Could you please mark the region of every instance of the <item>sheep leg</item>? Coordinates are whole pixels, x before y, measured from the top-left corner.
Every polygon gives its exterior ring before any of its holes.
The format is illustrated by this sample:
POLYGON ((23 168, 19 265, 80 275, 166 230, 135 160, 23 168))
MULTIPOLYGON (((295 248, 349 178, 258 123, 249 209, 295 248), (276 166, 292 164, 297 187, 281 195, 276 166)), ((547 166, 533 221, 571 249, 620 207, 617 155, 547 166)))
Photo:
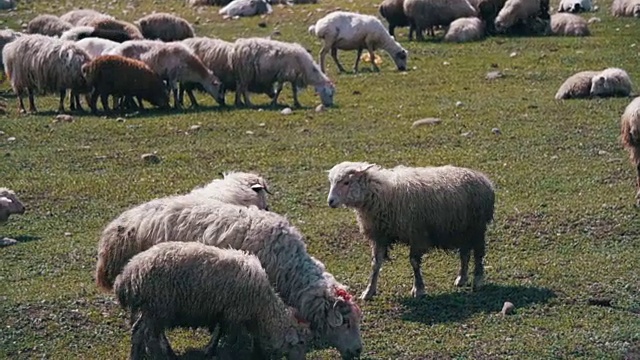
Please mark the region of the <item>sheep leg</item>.
POLYGON ((142 317, 138 317, 138 319, 134 323, 131 330, 131 339, 130 360, 144 359, 143 358, 146 352, 145 347, 145 330, 142 324, 142 317))
POLYGON ((219 342, 221 338, 226 332, 226 329, 221 322, 218 327, 217 333, 214 332, 214 327, 211 328, 212 335, 211 339, 205 348, 204 352, 206 358, 212 358, 217 354, 217 350, 219 342))
POLYGON ((474 255, 474 271, 473 290, 478 290, 483 286, 484 280, 484 268, 485 246, 485 236, 483 231, 481 237, 480 235, 476 244, 473 249, 474 255))
POLYGON ((108 94, 100 94, 100 97, 103 108, 105 113, 109 113, 110 112, 109 108, 108 99, 108 94))
POLYGON ((394 35, 395 26, 394 26, 390 24, 389 25, 389 33, 391 36, 395 36, 394 35))
POLYGON ((80 96, 81 95, 75 92, 72 92, 76 106, 76 110, 82 112, 84 112, 84 110, 81 105, 80 96))
POLYGON ((294 82, 291 82, 292 90, 293 95, 294 105, 296 108, 300 108, 302 107, 298 99, 298 89, 294 82))
POLYGON ((97 101, 99 94, 98 92, 94 90, 88 102, 92 113, 95 114, 97 113, 97 101))
POLYGON ((23 96, 22 98, 23 93, 22 92, 18 92, 17 94, 19 102, 19 113, 23 114, 26 113, 26 109, 25 109, 23 101, 23 96))
POLYGON ((380 270, 384 261, 387 257, 387 252, 388 250, 386 246, 380 245, 374 243, 372 246, 372 270, 367 288, 365 290, 361 295, 360 298, 364 300, 369 300, 373 298, 376 294, 377 290, 377 286, 379 275, 380 270))
POLYGON ((458 275, 454 282, 454 286, 461 287, 465 286, 468 280, 468 270, 471 253, 471 248, 464 247, 459 250, 460 263, 460 267, 458 275))
MULTIPOLYGON (((64 102, 66 95, 66 90, 61 90, 60 93, 59 105, 58 109, 58 113, 63 113, 65 112, 64 107, 64 102)), ((71 97, 72 99, 72 96, 71 97)))
POLYGON ((379 72, 380 70, 376 63, 375 62, 375 56, 373 48, 370 46, 369 45, 368 50, 370 57, 372 66, 374 69, 374 71, 379 72))
POLYGON ((140 96, 136 96, 136 98, 138 102, 138 106, 140 110, 145 110, 143 103, 143 98, 140 96))
POLYGON ((271 107, 277 107, 277 101, 280 94, 283 88, 283 84, 284 85, 282 82, 278 82, 277 85, 275 93, 275 95, 272 99, 271 103, 271 107))
POLYGON ((424 255, 424 251, 411 249, 409 257, 410 263, 412 267, 414 275, 414 284, 411 293, 413 297, 418 298, 425 296, 425 287, 423 279, 421 272, 421 266, 422 256, 424 255))
POLYGON ((70 95, 70 111, 74 111, 76 110, 75 97, 75 91, 71 90, 70 95))
POLYGON ((191 105, 191 106, 195 108, 199 106, 195 97, 192 90, 188 88, 187 89, 181 88, 181 93, 180 98, 181 103, 183 103, 183 94, 185 90, 189 98, 191 105))
POLYGON ((29 111, 31 113, 36 113, 37 111, 34 100, 34 94, 32 89, 28 88, 27 91, 28 91, 29 107, 30 108, 29 111))
POLYGON ((321 71, 326 74, 325 65, 325 60, 328 49, 326 45, 323 45, 322 49, 321 49, 319 57, 320 57, 319 61, 320 63, 321 71))
POLYGON ((363 49, 361 46, 359 49, 358 47, 356 59, 354 66, 354 73, 358 73, 358 69, 360 60, 363 50, 363 49))
POLYGON ((338 57, 337 56, 337 48, 333 47, 331 49, 331 55, 334 60, 334 61, 339 69, 340 72, 346 72, 346 71, 339 61, 338 57))

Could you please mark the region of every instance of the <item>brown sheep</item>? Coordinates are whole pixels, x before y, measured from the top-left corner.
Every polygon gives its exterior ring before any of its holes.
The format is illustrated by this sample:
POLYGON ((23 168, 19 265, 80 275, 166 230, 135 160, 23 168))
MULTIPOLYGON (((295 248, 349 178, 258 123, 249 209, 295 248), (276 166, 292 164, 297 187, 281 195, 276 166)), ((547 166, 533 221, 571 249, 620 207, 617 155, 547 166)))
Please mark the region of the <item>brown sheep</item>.
POLYGON ((122 31, 127 33, 132 40, 138 40, 144 38, 142 34, 138 28, 134 25, 130 23, 123 21, 115 19, 104 17, 86 17, 81 20, 77 26, 90 26, 96 29, 116 31, 122 31))
POLYGON ((192 25, 187 20, 167 13, 156 13, 145 16, 134 22, 138 27, 145 38, 155 40, 157 39, 165 42, 178 41, 194 37, 195 33, 192 25))
POLYGON ((495 20, 498 14, 504 5, 507 0, 472 0, 471 3, 478 11, 478 16, 485 24, 485 31, 487 34, 494 35, 496 34, 495 24, 495 20))
POLYGON ((89 102, 93 113, 97 113, 97 98, 100 97, 105 112, 109 113, 108 96, 112 95, 116 97, 136 96, 141 107, 143 99, 162 108, 169 108, 169 97, 162 79, 158 74, 154 72, 142 61, 131 59, 116 55, 102 55, 82 66, 82 72, 88 84, 92 87, 93 91, 89 102))
POLYGON ((636 168, 636 205, 640 207, 640 97, 636 97, 626 108, 621 118, 621 130, 620 139, 623 146, 629 153, 630 159, 632 163, 636 168))
MULTIPOLYGON (((379 11, 380 15, 386 19, 389 25, 389 32, 391 36, 395 36, 394 33, 395 27, 405 27, 410 26, 410 21, 404 12, 403 6, 404 4, 404 0, 384 0, 379 6, 379 11)), ((409 36, 409 40, 412 40, 412 29, 410 29, 409 36)))

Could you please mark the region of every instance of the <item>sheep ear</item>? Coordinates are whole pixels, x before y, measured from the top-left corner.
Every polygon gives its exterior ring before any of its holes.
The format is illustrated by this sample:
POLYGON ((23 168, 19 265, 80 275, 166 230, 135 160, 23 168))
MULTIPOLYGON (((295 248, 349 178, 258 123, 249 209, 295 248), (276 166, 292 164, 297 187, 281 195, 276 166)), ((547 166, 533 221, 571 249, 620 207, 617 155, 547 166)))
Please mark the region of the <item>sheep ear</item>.
POLYGON ((342 325, 343 321, 343 316, 338 305, 338 303, 341 301, 337 301, 329 312, 329 315, 327 320, 329 325, 332 327, 339 327, 342 325))
POLYGON ((360 176, 361 175, 368 171, 370 169, 378 165, 374 164, 368 164, 367 166, 357 169, 354 173, 354 175, 360 176))

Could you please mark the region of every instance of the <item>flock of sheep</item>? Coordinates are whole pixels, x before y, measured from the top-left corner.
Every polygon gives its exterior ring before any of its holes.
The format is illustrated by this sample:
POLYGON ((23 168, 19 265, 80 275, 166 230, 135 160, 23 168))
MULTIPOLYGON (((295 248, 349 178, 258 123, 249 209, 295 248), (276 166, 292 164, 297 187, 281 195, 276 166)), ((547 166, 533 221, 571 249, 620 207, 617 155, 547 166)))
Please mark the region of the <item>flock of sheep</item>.
MULTIPOLYGON (((59 111, 63 111, 68 89, 71 109, 82 110, 80 95, 84 95, 92 111, 96 112, 98 97, 107 112, 111 95, 114 109, 143 108, 143 100, 162 108, 168 108, 172 91, 174 107, 181 107, 185 91, 193 106, 198 106, 192 90, 203 90, 223 106, 225 91, 235 91, 235 106, 251 106, 250 93, 267 94, 275 105, 285 82, 292 84, 294 105, 299 106, 297 90, 312 85, 326 107, 332 105, 336 87, 326 74, 325 56, 330 53, 340 71, 346 71, 337 58, 337 50, 356 50, 355 71, 366 49, 376 70, 375 50, 386 50, 400 71, 407 69, 408 52, 392 37, 396 26, 410 26, 409 38, 423 39, 425 30, 433 36, 437 27, 446 27, 444 41, 473 41, 492 34, 589 35, 586 20, 567 12, 591 11, 590 0, 562 0, 557 14, 549 16, 549 0, 385 0, 378 9, 389 24, 388 30, 375 16, 339 11, 330 13, 308 28, 309 33, 323 40, 318 64, 302 45, 263 38, 246 38, 232 42, 196 36, 191 24, 170 14, 150 14, 131 24, 92 10, 75 10, 61 16, 39 15, 28 24, 26 34, 6 30, 1 33, 3 67, 19 100, 20 111, 25 111, 23 96, 29 96, 29 111, 35 111, 34 96, 37 92, 60 94, 59 111)), ((213 334, 205 349, 206 356, 215 356, 221 337, 240 330, 253 336, 253 354, 258 358, 304 359, 307 351, 324 344, 337 349, 344 359, 358 358, 364 349, 359 327, 363 313, 345 287, 306 248, 304 236, 285 217, 268 210, 268 182, 258 174, 233 172, 189 193, 156 199, 126 210, 104 228, 99 241, 95 280, 100 289, 113 293, 131 318, 131 358, 165 358, 174 355, 164 331, 174 327, 205 327, 213 334)), ((472 288, 481 289, 484 279, 485 233, 494 216, 495 194, 492 182, 479 171, 453 166, 417 168, 401 166, 388 169, 369 163, 341 162, 329 170, 328 206, 354 208, 361 232, 370 241, 372 258, 370 279, 360 298, 369 300, 376 295, 379 273, 393 243, 408 244, 414 278, 412 296, 419 297, 426 293, 420 267, 422 256, 433 248, 458 249, 461 264, 453 285, 466 286, 471 255, 474 260, 472 288)), ((623 69, 611 68, 600 71, 585 71, 568 78, 556 95, 556 99, 631 95, 632 81, 623 69)), ((640 97, 631 102, 621 118, 621 138, 638 170, 638 202, 640 198, 640 97)), ((13 214, 24 214, 25 208, 12 190, 0 189, 0 223, 13 214)), ((614 15, 640 17, 640 0, 614 0, 614 15)))

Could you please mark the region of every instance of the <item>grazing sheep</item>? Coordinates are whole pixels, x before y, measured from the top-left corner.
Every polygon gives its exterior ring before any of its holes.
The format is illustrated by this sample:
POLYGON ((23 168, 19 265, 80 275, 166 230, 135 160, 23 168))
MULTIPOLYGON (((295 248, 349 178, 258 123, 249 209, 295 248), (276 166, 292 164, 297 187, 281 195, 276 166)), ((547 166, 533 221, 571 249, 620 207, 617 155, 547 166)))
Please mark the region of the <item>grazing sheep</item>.
POLYGON ((121 30, 113 30, 107 29, 95 28, 91 26, 76 26, 65 32, 59 37, 63 40, 74 41, 78 41, 85 38, 100 38, 113 41, 119 43, 130 40, 133 40, 130 35, 126 32, 121 30))
MULTIPOLYGON (((329 50, 340 72, 345 72, 337 57, 337 50, 357 50, 357 54, 354 69, 357 73, 362 50, 367 49, 371 59, 375 59, 374 51, 379 48, 385 50, 394 61, 399 71, 406 71, 408 53, 387 31, 381 21, 374 16, 342 11, 334 11, 319 20, 309 28, 309 33, 323 40, 323 44, 320 54, 320 68, 325 73, 325 58, 329 50)), ((378 66, 372 61, 373 70, 379 71, 378 66)))
POLYGON ((27 24, 26 33, 29 34, 40 34, 48 36, 54 36, 59 37, 63 33, 73 27, 73 25, 67 22, 61 20, 57 16, 46 14, 42 14, 44 15, 39 15, 34 18, 27 24))
POLYGON ((86 21, 87 18, 106 18, 115 19, 111 16, 91 9, 75 9, 77 10, 72 10, 60 16, 61 20, 69 23, 77 27, 81 22, 86 21))
POLYGON ((560 87, 555 96, 556 100, 566 99, 585 98, 590 97, 590 94, 592 82, 592 78, 601 72, 593 71, 582 71, 570 76, 560 87))
POLYGON ((510 28, 518 23, 534 17, 541 11, 541 0, 507 0, 495 19, 495 27, 498 32, 505 32, 510 28))
POLYGON ((97 30, 105 30, 117 32, 123 32, 127 34, 130 39, 135 40, 141 40, 144 38, 142 34, 138 28, 134 25, 130 23, 112 18, 104 17, 85 17, 80 20, 76 26, 89 26, 94 28, 97 30))
POLYGON ((444 37, 444 41, 449 42, 467 42, 480 40, 484 37, 485 29, 483 21, 476 17, 470 17, 468 18, 460 18, 453 21, 450 25, 444 37))
MULTIPOLYGON (((389 35, 394 36, 394 31, 396 27, 405 27, 410 26, 410 21, 404 12, 404 0, 384 0, 379 6, 379 12, 382 17, 386 19, 389 25, 389 35)), ((412 40, 412 31, 409 34, 409 40, 412 40)))
POLYGON ((78 104, 72 104, 72 110, 76 105, 81 110, 79 99, 74 93, 85 93, 88 89, 84 78, 81 72, 81 66, 90 60, 90 56, 85 51, 78 47, 74 43, 38 34, 31 34, 21 36, 6 45, 2 51, 5 72, 10 79, 13 90, 18 97, 20 112, 26 112, 22 99, 26 92, 29 98, 30 112, 37 112, 34 102, 34 93, 60 93, 60 98, 58 112, 64 112, 64 99, 66 95, 66 89, 71 89, 73 101, 74 97, 78 104))
POLYGON ((141 18, 133 23, 138 26, 144 38, 151 39, 157 39, 166 42, 175 41, 179 41, 187 38, 191 38, 195 36, 195 32, 193 26, 185 19, 166 13, 154 13, 141 18))
POLYGON ((237 16, 242 17, 246 17, 272 13, 272 6, 264 0, 233 0, 224 7, 220 9, 218 13, 227 17, 233 17, 237 16))
POLYGON ((0 224, 5 223, 8 219, 10 215, 15 214, 24 214, 26 210, 25 206, 22 203, 18 198, 14 191, 6 188, 0 188, 0 224))
POLYGON ((598 74, 593 76, 591 83, 590 96, 606 97, 629 96, 632 90, 632 82, 627 72, 618 68, 607 68, 598 74))
POLYGON ((165 331, 175 327, 206 327, 213 333, 216 325, 220 324, 220 331, 212 337, 206 350, 207 357, 215 356, 220 337, 229 329, 249 324, 248 328, 254 337, 254 354, 263 358, 280 357, 286 353, 288 359, 305 359, 306 341, 310 339, 309 325, 299 320, 294 309, 289 308, 275 292, 258 258, 245 252, 231 249, 222 249, 197 243, 167 242, 155 246, 134 256, 117 278, 114 287, 120 306, 130 313, 132 327, 130 359, 143 359, 147 348, 154 359, 175 358, 175 354, 168 343, 160 344, 166 340, 165 331))
POLYGON ((163 109, 169 107, 169 97, 166 91, 162 78, 141 61, 114 55, 101 55, 82 66, 81 71, 92 91, 90 106, 93 113, 97 113, 96 101, 100 96, 104 111, 109 113, 108 96, 112 95, 116 97, 133 96, 138 97, 138 102, 142 107, 142 98, 163 109))
MULTIPOLYGON (((453 21, 459 18, 476 16, 478 11, 470 4, 468 0, 405 0, 404 5, 404 11, 406 15, 410 20, 412 29, 416 30, 416 38, 419 40, 424 40, 422 32, 426 29, 432 29, 436 26, 447 26, 453 21)), ((433 29, 431 33, 433 36, 433 29)))
POLYGON ((614 0, 611 6, 611 11, 613 16, 618 17, 633 17, 640 18, 640 0, 614 0))
POLYGON ((587 21, 580 16, 568 13, 556 13, 551 16, 551 30, 553 35, 560 36, 589 36, 590 34, 587 21))
POLYGON ((187 242, 198 242, 220 248, 230 248, 246 251, 257 256, 269 277, 271 284, 287 304, 297 309, 301 318, 308 322, 317 340, 325 341, 339 350, 344 358, 358 357, 363 349, 359 327, 361 319, 361 312, 344 287, 313 258, 308 254, 303 236, 285 217, 272 212, 263 211, 254 206, 246 207, 205 200, 201 197, 183 196, 153 201, 127 210, 106 227, 101 236, 98 253, 97 280, 99 284, 108 284, 122 269, 130 258, 156 244, 177 239, 187 242))
POLYGON ((485 253, 485 234, 488 224, 493 220, 495 195, 492 183, 484 174, 473 170, 451 166, 416 168, 400 166, 390 169, 385 169, 373 164, 344 162, 333 167, 329 172, 330 188, 328 199, 329 206, 335 208, 341 205, 355 209, 361 233, 369 240, 372 252, 372 271, 368 285, 360 298, 371 299, 376 293, 379 273, 384 260, 388 259, 390 247, 397 242, 410 245, 410 261, 414 274, 413 296, 420 297, 425 293, 420 267, 422 255, 432 248, 459 249, 461 266, 454 284, 463 287, 467 281, 468 266, 472 249, 475 263, 473 288, 477 288, 482 285, 484 272, 483 260, 485 253))
POLYGON ((621 126, 620 140, 623 146, 629 153, 630 159, 632 163, 636 168, 636 205, 640 207, 640 97, 635 97, 627 106, 621 117, 620 128, 621 126))
POLYGON ((592 10, 592 0, 562 0, 559 5, 558 10, 559 13, 566 12, 574 13, 583 12, 588 12, 592 10))
POLYGON ((484 23, 485 29, 487 34, 493 35, 497 32, 495 28, 495 20, 498 14, 504 5, 507 0, 470 0, 470 2, 478 12, 478 16, 484 23))
POLYGON ((90 37, 88 38, 84 38, 80 40, 75 43, 78 47, 83 49, 89 54, 91 58, 95 58, 101 55, 106 55, 107 52, 117 47, 120 43, 109 40, 101 38, 96 38, 90 37))
POLYGON ((252 106, 249 96, 249 88, 265 88, 277 83, 276 91, 272 101, 272 106, 277 105, 277 100, 285 82, 289 82, 292 86, 294 106, 301 107, 297 96, 298 90, 310 85, 315 87, 315 90, 319 95, 324 106, 333 106, 333 96, 335 92, 335 87, 328 77, 323 73, 305 48, 296 43, 288 43, 262 38, 236 39, 230 59, 234 70, 238 76, 235 104, 241 106, 240 96, 244 96, 245 106, 252 106))

